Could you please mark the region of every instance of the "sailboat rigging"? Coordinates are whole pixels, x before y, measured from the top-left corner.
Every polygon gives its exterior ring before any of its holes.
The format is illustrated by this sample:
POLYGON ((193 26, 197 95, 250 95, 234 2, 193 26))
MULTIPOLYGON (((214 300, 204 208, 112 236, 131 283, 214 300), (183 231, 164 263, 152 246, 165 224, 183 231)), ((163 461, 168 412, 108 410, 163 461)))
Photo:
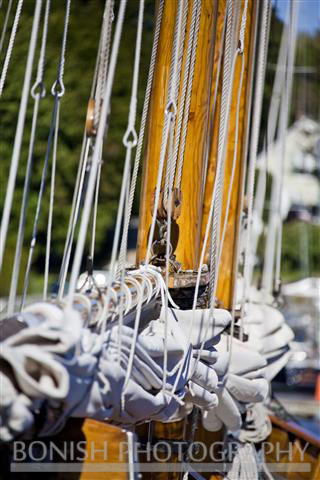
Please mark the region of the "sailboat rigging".
MULTIPOLYGON (((7 469, 12 461, 12 445, 21 440, 30 446, 35 438, 55 444, 55 454, 47 466, 54 478, 109 479, 161 478, 172 479, 204 478, 244 480, 272 478, 273 456, 264 452, 264 442, 275 443, 279 437, 287 447, 294 435, 295 461, 280 460, 280 474, 288 479, 292 463, 310 465, 310 480, 320 473, 319 443, 270 413, 270 386, 273 378, 289 360, 293 333, 275 304, 270 279, 263 282, 264 291, 253 287, 253 258, 257 244, 256 223, 261 221, 261 197, 254 191, 272 8, 270 0, 158 0, 156 7, 154 36, 140 126, 137 120, 139 75, 144 23, 145 0, 137 2, 135 44, 127 124, 121 140, 125 158, 109 270, 102 272, 95 270, 95 242, 100 183, 104 173, 102 159, 104 144, 113 115, 111 102, 121 40, 125 34, 127 0, 106 0, 79 162, 56 296, 50 297, 48 287, 52 245, 53 212, 56 207, 55 176, 59 150, 59 115, 63 105, 65 57, 72 0, 65 1, 65 17, 56 79, 51 91, 53 97, 52 114, 26 270, 22 272, 21 259, 34 151, 37 135, 39 103, 44 96, 45 58, 50 25, 51 1, 36 0, 28 57, 2 219, 0 255, 2 269, 20 155, 30 91, 34 100, 29 150, 9 298, 0 323, 0 439, 7 469), (38 224, 51 158, 50 193, 42 301, 29 302, 27 295, 38 224), (142 155, 143 159, 136 265, 128 265, 128 235, 142 155), (83 441, 85 455, 74 463, 74 452, 68 447, 64 460, 78 477, 62 468, 63 476, 54 467, 60 445, 83 441), (35 84, 30 86, 37 43, 40 48, 35 84), (18 278, 24 274, 23 298, 17 306, 18 278), (151 452, 137 454, 137 444, 151 448, 151 452), (110 456, 105 459, 104 448, 105 441, 111 448, 110 456), (222 463, 211 457, 210 451, 221 454, 222 463), (297 461, 297 448, 304 446, 303 456, 297 461), (87 255, 87 271, 81 275, 81 267, 87 255), (154 446, 163 443, 160 456, 154 446), (41 18, 43 23, 42 36, 38 38, 41 18), (206 450, 203 457, 196 443, 206 450)), ((274 90, 280 92, 281 100, 272 99, 267 147, 275 133, 275 117, 279 117, 281 136, 287 131, 296 35, 297 5, 291 5, 287 45, 283 39, 279 57, 285 56, 287 69, 284 75, 277 71, 274 90)), ((14 67, 9 65, 22 5, 19 0, 0 79, 0 99, 14 67)), ((278 245, 274 237, 268 247, 277 249, 263 275, 275 278, 277 292, 280 286, 281 222, 277 224, 278 245)), ((30 478, 42 463, 33 461, 31 446, 28 462, 14 462, 13 472, 29 472, 30 478)), ((280 171, 275 197, 280 211, 283 175, 280 171)), ((2 36, 6 36, 7 16, 2 36)), ((12 7, 9 0, 7 17, 12 7)))

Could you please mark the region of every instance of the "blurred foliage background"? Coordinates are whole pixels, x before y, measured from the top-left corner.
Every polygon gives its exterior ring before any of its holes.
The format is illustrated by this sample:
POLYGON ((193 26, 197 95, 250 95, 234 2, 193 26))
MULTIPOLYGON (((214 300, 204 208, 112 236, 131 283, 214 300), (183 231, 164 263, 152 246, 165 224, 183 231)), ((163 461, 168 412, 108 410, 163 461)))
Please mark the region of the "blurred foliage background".
MULTIPOLYGON (((64 80, 66 91, 61 103, 61 116, 59 136, 52 246, 53 256, 51 263, 51 281, 55 281, 60 267, 81 147, 82 137, 98 45, 104 4, 104 0, 72 0, 66 56, 65 75, 64 80)), ((126 128, 131 87, 138 8, 138 0, 130 0, 128 4, 112 97, 112 109, 110 129, 104 146, 96 241, 96 268, 106 264, 109 255, 121 181, 125 152, 121 141, 126 128)), ((1 162, 0 185, 0 215, 2 211, 12 151, 35 2, 28 0, 24 4, 3 95, 0 102, 0 156, 1 162)), ((45 74, 46 97, 41 101, 34 157, 34 163, 22 263, 22 272, 25 267, 32 229, 43 162, 47 144, 53 101, 50 91, 55 78, 59 59, 65 9, 65 2, 52 2, 47 43, 45 74)), ((292 121, 303 112, 314 118, 319 118, 319 86, 320 30, 315 35, 299 34, 297 51, 297 64, 314 66, 316 73, 295 78, 292 114, 292 121), (306 90, 303 102, 300 92, 306 90)), ((0 297, 8 293, 15 248, 32 116, 33 102, 30 96, 23 145, 19 168, 5 257, 6 265, 0 280, 0 297)), ((139 123, 152 45, 155 0, 146 0, 139 86, 139 102, 137 127, 139 123)), ((35 293, 41 289, 43 272, 48 209, 49 188, 47 187, 42 205, 37 245, 35 250, 30 292, 35 293)), ((300 253, 294 248, 301 226, 287 225, 284 231, 284 272, 290 279, 299 272, 300 253)), ((274 12, 271 29, 268 65, 276 64, 283 23, 274 12)), ((315 246, 320 228, 311 226, 308 237, 310 258, 309 265, 315 270, 320 269, 315 246)), ((262 123, 263 130, 266 124, 268 101, 271 95, 274 70, 268 67, 262 123)), ((0 12, 0 30, 3 23, 8 1, 3 0, 0 12)), ((0 59, 2 65, 9 36, 9 32, 0 59)), ((38 44, 33 78, 35 78, 40 40, 38 44)), ((138 214, 138 198, 135 198, 134 214, 138 214)), ((8 32, 12 29, 13 15, 11 13, 8 32)))

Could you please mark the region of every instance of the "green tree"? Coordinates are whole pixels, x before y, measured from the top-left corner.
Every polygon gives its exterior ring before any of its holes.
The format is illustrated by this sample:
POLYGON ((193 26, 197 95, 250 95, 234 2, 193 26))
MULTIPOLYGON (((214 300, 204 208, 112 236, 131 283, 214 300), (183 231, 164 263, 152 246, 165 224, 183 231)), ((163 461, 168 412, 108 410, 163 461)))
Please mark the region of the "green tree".
MULTIPOLYGON (((66 91, 61 101, 61 106, 53 228, 51 272, 57 273, 60 267, 78 164, 87 109, 97 52, 104 5, 104 0, 76 0, 72 2, 66 54, 65 75, 64 80, 66 91)), ((130 97, 137 22, 138 1, 132 0, 128 3, 112 98, 110 129, 104 146, 96 242, 96 257, 97 265, 105 263, 109 255, 111 233, 116 213, 125 153, 121 140, 126 128, 130 97)), ((1 160, 0 209, 1 214, 4 200, 14 138, 34 10, 34 2, 25 2, 23 8, 3 96, 0 102, 0 156, 1 160)), ((65 2, 52 2, 49 24, 45 71, 45 83, 47 94, 41 103, 39 115, 34 156, 34 164, 27 217, 22 266, 23 273, 30 241, 38 192, 50 125, 53 100, 50 90, 55 79, 59 59, 65 9, 65 2)), ((7 265, 0 279, 0 296, 8 292, 18 226, 32 115, 33 104, 31 96, 29 101, 23 142, 5 256, 7 265)), ((153 29, 154 1, 150 0, 146 2, 144 21, 143 44, 139 85, 139 106, 137 128, 143 99, 152 43, 153 29)), ((32 271, 34 276, 43 274, 47 224, 50 174, 48 174, 46 191, 43 199, 38 238, 32 271)), ((33 74, 35 79, 40 40, 39 35, 33 74)), ((12 11, 6 40, 8 41, 14 16, 12 11)), ((6 9, 5 2, 0 14, 0 26, 6 9)), ((115 15, 120 2, 116 1, 115 15)), ((5 48, 0 62, 3 62, 5 48)), ((137 212, 137 202, 134 207, 137 212)))

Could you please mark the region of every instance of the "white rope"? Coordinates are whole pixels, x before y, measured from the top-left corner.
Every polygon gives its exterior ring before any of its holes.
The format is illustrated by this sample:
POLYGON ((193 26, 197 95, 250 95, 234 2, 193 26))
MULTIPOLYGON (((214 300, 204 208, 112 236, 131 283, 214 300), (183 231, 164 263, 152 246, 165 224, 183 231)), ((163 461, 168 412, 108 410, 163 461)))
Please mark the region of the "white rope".
MULTIPOLYGON (((192 318, 191 325, 189 331, 189 339, 191 338, 199 287, 200 283, 201 273, 212 221, 214 213, 214 206, 217 193, 217 174, 216 177, 213 190, 212 198, 206 229, 203 245, 200 258, 194 297, 193 301, 192 318)), ((244 35, 245 31, 248 0, 246 0, 242 17, 241 25, 244 26, 240 31, 242 43, 238 42, 238 47, 235 53, 231 68, 228 100, 226 107, 226 118, 228 118, 228 111, 230 110, 232 98, 232 91, 234 71, 237 57, 239 55, 243 56, 244 35)), ((237 119, 236 139, 238 135, 238 130, 240 102, 244 68, 244 61, 242 57, 242 63, 241 76, 238 88, 237 107, 237 111, 236 115, 237 119)), ((209 324, 204 335, 204 340, 201 345, 198 354, 195 364, 194 369, 196 369, 202 353, 209 324)), ((210 318, 214 318, 214 302, 211 302, 210 307, 210 318)), ((180 369, 175 384, 172 391, 174 391, 181 375, 181 367, 180 369)), ((229 192, 228 196, 230 196, 233 182, 233 178, 230 179, 229 192)), ((221 259, 221 249, 217 263, 217 269, 219 269, 219 264, 221 259)), ((236 151, 233 160, 233 168, 235 167, 236 159, 236 151)), ((215 282, 213 293, 215 297, 216 284, 215 282)), ((227 7, 226 15, 231 14, 227 7)), ((229 207, 227 207, 226 217, 227 219, 229 207)), ((226 143, 226 132, 224 141, 226 143)), ((231 32, 231 28, 229 28, 229 32, 231 32)), ((222 241, 221 243, 221 248, 222 250, 222 241)))
POLYGON ((74 195, 73 196, 71 211, 69 221, 68 230, 65 243, 63 256, 59 278, 59 284, 58 299, 61 300, 64 292, 68 269, 70 260, 72 244, 79 214, 82 193, 86 170, 87 170, 87 166, 89 154, 89 150, 91 145, 91 139, 89 139, 84 135, 80 157, 80 161, 77 176, 74 195))
MULTIPOLYGON (((285 80, 285 68, 282 67, 287 64, 287 60, 289 40, 288 26, 284 24, 282 35, 275 76, 269 110, 267 126, 267 154, 269 155, 271 143, 274 143, 280 108, 280 102, 285 80)), ((267 235, 265 244, 264 261, 262 280, 262 288, 266 293, 270 293, 272 290, 274 263, 274 255, 276 231, 276 219, 272 208, 277 209, 277 190, 276 183, 272 180, 271 196, 269 201, 271 209, 269 211, 267 235)), ((289 11, 287 11, 287 22, 289 22, 289 11)))
MULTIPOLYGON (((100 64, 97 73, 97 82, 95 99, 94 118, 94 125, 97 126, 100 120, 100 116, 103 92, 105 87, 106 79, 107 75, 109 58, 111 43, 112 23, 114 19, 114 14, 113 10, 114 4, 113 0, 107 0, 103 17, 103 22, 101 40, 99 47, 100 64)), ((96 182, 94 204, 93 211, 91 235, 90 260, 93 267, 95 246, 97 217, 99 196, 101 173, 103 161, 102 158, 102 149, 101 147, 100 159, 96 182)))
POLYGON ((103 21, 101 37, 101 43, 99 55, 100 59, 99 63, 99 67, 97 73, 97 81, 95 99, 94 122, 95 125, 98 125, 100 118, 101 106, 105 85, 107 73, 110 52, 111 42, 112 25, 114 18, 114 14, 113 10, 114 6, 114 0, 106 0, 105 8, 103 16, 103 21))
POLYGON ((79 274, 85 244, 86 236, 90 214, 94 192, 99 161, 100 149, 103 142, 108 111, 109 111, 111 94, 119 48, 127 0, 121 0, 116 26, 111 54, 108 74, 101 112, 100 122, 98 128, 96 138, 95 148, 92 159, 91 169, 88 181, 88 185, 82 213, 82 215, 77 244, 71 273, 69 289, 69 304, 72 300, 72 296, 76 288, 76 285, 79 274))
MULTIPOLYGON (((201 0, 194 0, 193 6, 189 40, 186 61, 184 79, 181 97, 181 120, 179 110, 179 117, 177 127, 177 136, 180 140, 180 131, 182 126, 182 131, 180 145, 179 163, 178 164, 176 186, 179 190, 181 187, 182 175, 185 149, 187 133, 192 91, 194 73, 196 56, 201 13, 201 0), (188 79, 187 76, 187 70, 188 72, 188 79), (184 114, 182 119, 182 113, 184 114)), ((178 156, 179 143, 176 141, 174 156, 178 156)))
POLYGON ((5 38, 8 24, 10 14, 12 6, 13 0, 9 0, 7 7, 6 15, 4 21, 1 34, 0 41, 0 54, 1 54, 5 38))
POLYGON ((52 165, 51 174, 50 196, 49 205, 49 209, 47 229, 46 251, 45 260, 44 284, 43 293, 43 300, 47 300, 48 284, 49 278, 50 256, 51 244, 52 226, 54 203, 55 183, 56 169, 57 155, 58 135, 59 129, 60 107, 60 101, 57 105, 57 110, 55 124, 53 147, 52 165))
MULTIPOLYGON (((206 252, 210 229, 212 221, 213 209, 214 205, 215 193, 215 188, 216 184, 215 183, 212 195, 211 206, 210 206, 205 235, 202 249, 199 262, 193 302, 193 319, 196 306, 200 284, 202 268, 204 263, 204 257, 206 252)), ((226 26, 228 15, 228 9, 226 9, 221 37, 221 41, 216 75, 214 95, 211 115, 210 128, 210 139, 212 135, 214 123, 214 118, 216 106, 217 95, 220 77, 221 67, 223 55, 224 47, 224 43, 226 26)), ((206 153, 206 157, 208 157, 209 151, 209 141, 208 146, 206 153)))
POLYGON ((17 6, 16 12, 12 28, 9 42, 6 54, 1 73, 0 80, 0 98, 2 95, 4 86, 10 61, 15 40, 18 26, 21 14, 21 12, 23 4, 23 0, 19 0, 17 6))
POLYGON ((27 163, 20 214, 14 262, 13 266, 8 303, 8 315, 13 314, 16 298, 18 281, 21 261, 22 248, 24 239, 25 226, 30 184, 33 164, 33 156, 37 123, 40 100, 45 96, 45 90, 43 84, 44 64, 45 50, 47 39, 48 22, 50 9, 50 0, 47 0, 46 4, 40 53, 38 64, 37 77, 35 82, 31 90, 31 94, 34 99, 34 105, 31 130, 29 144, 27 163))
MULTIPOLYGON (((142 36, 143 27, 144 5, 144 0, 140 0, 139 5, 138 23, 137 30, 135 54, 130 105, 129 110, 128 122, 127 129, 123 138, 123 143, 126 148, 126 158, 125 167, 126 175, 123 175, 121 193, 120 197, 123 202, 119 202, 116 228, 117 234, 114 239, 113 248, 114 261, 118 250, 120 235, 120 228, 124 210, 127 215, 130 180, 132 150, 137 146, 137 135, 135 127, 136 119, 138 86, 142 36), (124 201, 126 197, 126 208, 124 209, 124 201)), ((119 330, 118 344, 119 360, 120 361, 122 338, 122 328, 124 308, 123 300, 125 276, 125 262, 120 267, 120 301, 119 330)), ((112 280, 114 273, 114 266, 112 265, 110 272, 110 280, 112 280)))
MULTIPOLYGON (((168 153, 165 184, 164 189, 164 201, 168 202, 169 189, 173 187, 173 180, 175 175, 176 165, 180 140, 180 135, 183 111, 184 111, 184 106, 187 80, 190 64, 190 60, 187 55, 184 72, 184 79, 180 101, 176 132, 174 139, 174 148, 169 148, 168 153)), ((179 87, 181 76, 182 63, 184 50, 184 45, 188 12, 188 1, 183 2, 183 11, 181 21, 181 27, 177 23, 175 30, 173 46, 173 53, 179 46, 179 57, 177 67, 177 77, 175 81, 174 102, 177 107, 178 100, 179 87), (181 38, 177 38, 179 34, 181 38)), ((191 33, 193 19, 192 17, 188 43, 188 49, 191 53, 191 48, 193 37, 193 32, 191 33)), ((175 56, 174 54, 172 57, 171 72, 173 67, 174 69, 175 56)), ((174 136, 174 125, 173 123, 171 129, 174 136)), ((171 87, 169 80, 169 92, 171 87)), ((193 5, 193 11, 195 6, 193 5)))
POLYGON ((243 327, 244 307, 247 299, 249 284, 248 286, 250 271, 250 255, 252 223, 252 218, 254 194, 255 176, 256 164, 261 116, 264 85, 267 57, 270 25, 271 9, 271 4, 270 0, 265 0, 263 3, 259 44, 256 78, 256 87, 254 97, 252 129, 250 147, 247 187, 247 201, 248 205, 246 242, 244 254, 244 265, 243 274, 244 282, 243 295, 241 309, 241 337, 243 334, 243 327))
POLYGON ((2 270, 3 258, 11 211, 17 173, 21 150, 26 113, 31 81, 32 72, 32 68, 36 47, 42 2, 42 0, 37 0, 35 6, 35 12, 33 22, 30 42, 23 86, 16 131, 10 167, 9 177, 7 185, 6 195, 3 209, 3 213, 1 222, 0 243, 0 271, 2 270))
MULTIPOLYGON (((238 94, 236 108, 236 126, 234 144, 234 152, 231 172, 227 198, 226 208, 223 229, 220 243, 219 247, 218 262, 218 269, 220 266, 223 247, 228 221, 232 192, 236 166, 237 162, 238 143, 239 131, 239 122, 240 104, 244 71, 244 59, 245 57, 243 53, 241 56, 241 68, 240 79, 238 89, 238 94)), ((242 47, 239 47, 239 53, 242 50, 242 47)), ((241 42, 238 43, 241 44, 241 42)))
MULTIPOLYGON (((20 310, 24 307, 25 302, 29 285, 33 254, 36 244, 38 232, 38 227, 41 211, 41 207, 45 189, 47 171, 51 152, 52 142, 55 142, 55 131, 60 101, 65 91, 63 80, 65 59, 65 55, 70 13, 70 6, 71 0, 67 0, 66 7, 63 33, 60 58, 58 65, 57 77, 52 87, 51 92, 54 97, 54 103, 52 111, 51 121, 45 157, 42 172, 33 227, 33 230, 30 244, 27 265, 25 270, 24 281, 20 310)), ((51 231, 47 239, 46 254, 47 269, 49 260, 48 251, 50 249, 50 245, 48 245, 48 240, 51 240, 51 231)), ((50 207, 50 211, 49 215, 52 214, 53 204, 50 207)), ((50 195, 50 201, 53 201, 53 197, 50 195)), ((44 289, 44 294, 46 290, 46 283, 44 289)), ((48 281, 46 277, 44 281, 48 281)))
MULTIPOLYGON (((211 206, 209 213, 205 235, 204 242, 202 249, 200 260, 194 297, 193 304, 193 308, 191 324, 189 330, 188 340, 190 341, 194 321, 197 298, 200 281, 202 267, 210 230, 214 209, 214 205, 217 193, 217 175, 216 177, 213 192, 211 206)), ((228 87, 229 91, 228 102, 227 100, 226 111, 230 110, 231 103, 232 97, 232 82, 236 60, 238 55, 243 53, 237 48, 231 67, 230 78, 230 83, 228 87)), ((181 365, 174 385, 172 391, 174 392, 177 386, 179 380, 181 376, 182 369, 182 365, 181 365)), ((195 363, 195 369, 200 359, 201 353, 204 347, 205 341, 204 339, 200 348, 198 356, 195 363)), ((210 314, 213 319, 214 303, 213 301, 210 306, 211 311, 210 314)), ((230 15, 232 12, 229 10, 230 6, 229 4, 229 9, 227 6, 226 15, 230 15)), ((229 36, 231 36, 231 25, 229 21, 229 36)), ((246 15, 246 7, 244 10, 244 15, 246 15)), ((206 336, 206 331, 204 336, 206 336)), ((231 46, 227 48, 231 48, 231 46)))
MULTIPOLYGON (((218 281, 219 271, 225 237, 228 221, 229 211, 236 165, 237 161, 239 129, 239 123, 240 105, 244 72, 245 59, 244 50, 244 45, 247 16, 248 0, 245 0, 244 7, 241 19, 238 44, 231 67, 231 74, 229 96, 227 107, 227 112, 226 117, 228 118, 232 100, 233 82, 234 72, 237 59, 239 55, 241 59, 241 70, 237 96, 236 111, 236 127, 234 143, 235 143, 233 160, 232 165, 232 170, 229 183, 227 201, 222 236, 219 245, 218 257, 217 259, 215 281, 213 293, 213 298, 215 298, 218 281)), ((235 318, 233 313, 232 317, 231 330, 231 340, 228 345, 229 355, 229 361, 228 368, 229 368, 231 359, 235 318)), ((217 183, 215 182, 214 190, 213 194, 211 207, 212 211, 210 216, 214 218, 214 205, 216 194, 217 183)), ((211 220, 210 222, 208 217, 206 236, 206 241, 203 249, 202 260, 205 252, 211 220)), ((195 369, 200 359, 204 347, 205 341, 204 340, 201 345, 195 364, 195 369)), ((215 302, 210 302, 210 318, 214 319, 214 312, 215 302)), ((225 134, 224 141, 226 144, 227 138, 227 132, 225 134)), ((194 299, 194 309, 196 304, 196 296, 194 299)), ((206 339, 207 330, 206 330, 204 337, 206 339)), ((224 150, 224 156, 227 154, 224 150)))
MULTIPOLYGON (((178 7, 178 13, 176 23, 176 39, 173 48, 173 60, 171 63, 171 70, 169 80, 168 95, 168 99, 165 111, 165 117, 158 171, 158 175, 152 221, 149 234, 145 265, 144 269, 148 269, 155 226, 160 195, 160 191, 163 169, 169 136, 171 123, 174 120, 176 112, 176 106, 175 99, 177 84, 179 53, 182 26, 183 10, 183 0, 179 0, 178 7)), ((142 302, 140 301, 137 306, 137 310, 134 325, 134 329, 132 346, 130 352, 127 372, 122 391, 122 406, 124 406, 125 399, 124 394, 130 378, 132 369, 136 343, 137 339, 141 313, 142 302)), ((163 298, 163 302, 165 303, 165 298, 163 298)), ((144 289, 144 283, 142 288, 144 289)))
POLYGON ((219 243, 220 235, 220 223, 222 205, 223 185, 225 161, 224 154, 228 124, 228 118, 231 93, 231 89, 232 47, 231 40, 233 29, 233 22, 235 18, 233 14, 233 3, 229 0, 227 4, 227 19, 224 58, 222 88, 218 141, 217 164, 215 180, 215 192, 216 198, 213 217, 213 223, 211 236, 210 259, 210 270, 209 295, 210 305, 215 303, 214 292, 216 282, 217 266, 217 247, 219 243))
POLYGON ((288 53, 288 61, 286 75, 286 81, 283 93, 283 106, 281 110, 280 121, 280 136, 282 144, 281 149, 281 160, 282 158, 279 184, 278 219, 279 224, 278 231, 275 270, 275 291, 279 291, 281 283, 281 264, 282 242, 283 223, 282 218, 283 189, 284 179, 284 173, 286 150, 286 140, 290 109, 289 104, 291 99, 293 79, 293 71, 297 37, 297 23, 299 4, 298 2, 293 2, 290 6, 291 10, 290 25, 290 31, 288 53))
MULTIPOLYGON (((73 241, 79 215, 81 199, 82 198, 84 181, 88 162, 90 149, 92 144, 92 138, 87 138, 86 127, 84 131, 76 182, 72 202, 67 234, 64 249, 63 257, 59 277, 59 286, 58 297, 61 301, 63 295, 68 271, 73 241)), ((102 44, 106 42, 105 54, 103 58, 107 68, 108 64, 109 51, 108 46, 109 39, 105 37, 104 26, 106 18, 105 14, 104 15, 95 66, 91 89, 90 97, 93 97, 97 88, 98 72, 101 79, 106 73, 100 71, 102 44)), ((109 11, 112 6, 108 0, 106 0, 105 13, 109 11)), ((91 246, 91 258, 93 255, 93 250, 94 238, 92 238, 91 246)), ((95 201, 95 211, 97 206, 97 199, 98 193, 96 190, 95 201)), ((101 105, 101 97, 96 100, 96 104, 101 105)), ((99 177, 101 170, 101 166, 99 163, 99 171, 97 176, 99 177)), ((112 23, 113 20, 113 11, 112 16, 108 17, 112 23)), ((95 126, 97 123, 97 117, 95 117, 95 126)), ((92 236, 95 236, 95 229, 92 236)), ((99 109, 99 119, 100 117, 100 107, 99 109)), ((96 108, 94 114, 97 115, 96 108)), ((103 87, 106 85, 104 81, 103 87)), ((94 220, 95 223, 96 216, 95 215, 94 220)))
POLYGON ((147 84, 144 100, 139 136, 137 146, 134 165, 133 169, 127 208, 124 220, 123 233, 121 243, 119 258, 119 265, 123 265, 125 263, 125 259, 127 248, 128 233, 134 197, 138 174, 141 156, 145 130, 147 119, 151 92, 158 46, 159 40, 162 17, 163 12, 164 0, 160 0, 159 10, 157 15, 154 38, 149 69, 147 84))
POLYGON ((102 152, 101 150, 100 157, 99 166, 98 168, 96 185, 95 192, 93 211, 92 222, 91 238, 90 257, 92 265, 93 265, 94 259, 95 246, 96 236, 96 231, 97 215, 98 211, 99 195, 99 191, 101 175, 102 166, 103 162, 102 157, 102 152))
POLYGON ((64 22, 64 26, 62 44, 60 61, 58 67, 58 71, 57 78, 52 87, 51 91, 52 95, 58 94, 59 97, 62 97, 64 95, 65 89, 63 81, 64 72, 65 64, 65 55, 67 40, 68 29, 70 16, 70 12, 71 0, 66 0, 66 12, 64 22))
POLYGON ((226 475, 226 479, 231 480, 254 480, 258 479, 258 472, 256 458, 254 452, 254 448, 250 443, 241 444, 239 443, 231 468, 226 475))
MULTIPOLYGON (((119 202, 114 237, 110 265, 110 274, 109 287, 115 276, 115 266, 119 242, 122 217, 123 217, 124 205, 131 165, 131 161, 132 149, 137 145, 137 134, 135 128, 138 83, 141 45, 143 22, 144 0, 140 0, 139 5, 139 13, 137 33, 133 76, 132 85, 131 98, 128 119, 128 123, 126 131, 123 137, 123 143, 126 148, 126 155, 123 175, 119 202)), ((120 266, 124 269, 124 264, 120 266)))

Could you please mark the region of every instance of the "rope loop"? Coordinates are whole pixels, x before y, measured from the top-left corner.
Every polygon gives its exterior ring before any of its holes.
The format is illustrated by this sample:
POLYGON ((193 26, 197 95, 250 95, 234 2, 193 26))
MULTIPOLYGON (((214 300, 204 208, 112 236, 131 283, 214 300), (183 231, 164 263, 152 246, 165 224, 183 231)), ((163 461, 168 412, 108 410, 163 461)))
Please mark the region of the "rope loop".
POLYGON ((174 115, 176 115, 177 110, 177 106, 175 100, 171 99, 167 104, 167 105, 165 109, 165 115, 168 116, 169 114, 170 113, 174 115))
POLYGON ((54 83, 51 89, 51 94, 54 96, 58 95, 58 98, 60 98, 64 95, 65 91, 65 89, 64 84, 62 79, 57 79, 54 83))
POLYGON ((128 127, 123 138, 123 143, 126 148, 134 148, 137 144, 138 139, 136 131, 134 127, 128 126, 128 127))
POLYGON ((31 95, 33 99, 36 99, 36 96, 38 95, 41 97, 39 98, 44 98, 46 95, 46 90, 44 86, 44 84, 42 80, 39 80, 35 82, 31 89, 31 95))

